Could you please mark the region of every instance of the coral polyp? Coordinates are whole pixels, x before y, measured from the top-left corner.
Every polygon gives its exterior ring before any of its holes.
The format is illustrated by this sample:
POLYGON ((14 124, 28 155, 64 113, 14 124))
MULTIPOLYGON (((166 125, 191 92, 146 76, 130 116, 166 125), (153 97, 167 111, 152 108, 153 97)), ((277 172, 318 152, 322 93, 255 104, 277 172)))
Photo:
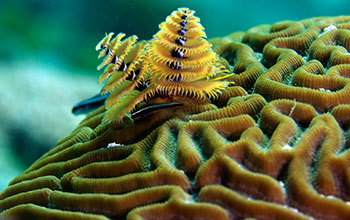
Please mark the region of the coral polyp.
POLYGON ((212 45, 205 39, 206 35, 198 17, 194 16, 194 11, 187 8, 180 8, 167 17, 166 21, 159 25, 160 31, 154 35, 152 40, 137 42, 137 36, 132 36, 123 41, 125 34, 119 33, 116 37, 112 39, 113 33, 108 34, 97 44, 96 49, 101 51, 99 57, 106 57, 97 69, 106 68, 100 78, 100 82, 107 79, 107 82, 102 89, 102 93, 111 93, 106 101, 105 106, 108 110, 104 118, 105 121, 122 121, 123 117, 130 117, 130 113, 146 103, 159 104, 159 102, 164 103, 179 102, 185 104, 187 103, 186 99, 191 99, 191 103, 210 103, 210 99, 214 99, 218 97, 224 89, 234 83, 224 79, 228 77, 226 68, 219 61, 219 56, 211 49, 212 45))
POLYGON ((204 31, 193 11, 183 8, 172 13, 160 26, 160 31, 149 41, 137 41, 136 35, 123 40, 124 34, 109 34, 96 46, 104 60, 98 69, 105 69, 99 81, 107 81, 101 92, 108 98, 104 105, 89 114, 71 134, 59 141, 55 147, 36 161, 25 171, 11 181, 7 189, 0 193, 0 219, 97 219, 101 220, 114 219, 139 220, 143 219, 222 220, 272 219, 279 220, 348 220, 350 215, 350 58, 350 16, 312 18, 299 21, 287 21, 252 28, 245 32, 236 32, 224 37, 206 40, 204 31), (124 123, 127 117, 133 118, 133 123, 124 123))

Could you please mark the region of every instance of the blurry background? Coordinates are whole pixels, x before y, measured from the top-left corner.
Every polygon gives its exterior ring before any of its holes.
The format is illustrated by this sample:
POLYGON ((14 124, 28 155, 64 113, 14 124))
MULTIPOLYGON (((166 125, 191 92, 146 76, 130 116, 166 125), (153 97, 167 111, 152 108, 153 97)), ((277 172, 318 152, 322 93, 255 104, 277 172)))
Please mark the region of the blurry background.
POLYGON ((252 0, 248 1, 228 0, 216 0, 212 1, 200 0, 153 1, 149 0, 102 0, 98 1, 86 0, 0 0, 0 185, 0 192, 4 189, 9 181, 25 169, 35 160, 54 146, 57 141, 70 133, 83 116, 76 117, 71 114, 71 107, 77 102, 93 95, 99 91, 100 87, 97 82, 100 73, 95 69, 98 64, 97 54, 94 50, 96 43, 103 37, 106 32, 123 32, 129 35, 135 34, 141 39, 150 39, 158 30, 158 25, 175 9, 186 6, 196 11, 196 16, 199 16, 209 38, 223 36, 236 31, 244 31, 254 26, 265 23, 271 24, 283 20, 297 20, 317 16, 327 16, 350 15, 350 5, 347 0, 307 0, 273 1, 252 0))

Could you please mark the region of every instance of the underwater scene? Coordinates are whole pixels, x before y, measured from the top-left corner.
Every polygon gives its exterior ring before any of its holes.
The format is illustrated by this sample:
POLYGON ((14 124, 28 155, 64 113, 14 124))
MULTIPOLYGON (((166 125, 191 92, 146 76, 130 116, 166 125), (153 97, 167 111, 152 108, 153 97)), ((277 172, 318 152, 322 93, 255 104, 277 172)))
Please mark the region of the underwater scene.
POLYGON ((134 220, 149 219, 234 220, 301 219, 343 220, 350 219, 350 4, 347 0, 241 1, 218 0, 214 1, 197 0, 157 1, 135 0, 68 1, 40 0, 2 0, 0 4, 0 139, 0 219, 125 219, 134 220))

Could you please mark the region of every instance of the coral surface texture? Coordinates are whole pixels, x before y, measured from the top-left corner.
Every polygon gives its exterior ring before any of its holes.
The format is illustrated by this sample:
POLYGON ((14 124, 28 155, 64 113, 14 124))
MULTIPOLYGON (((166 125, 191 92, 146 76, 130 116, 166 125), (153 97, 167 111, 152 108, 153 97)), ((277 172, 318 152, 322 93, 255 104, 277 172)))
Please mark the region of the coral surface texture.
POLYGON ((201 220, 278 219, 282 220, 299 219, 350 220, 350 16, 312 18, 299 21, 284 21, 270 25, 261 25, 244 32, 236 32, 224 37, 207 40, 204 30, 194 12, 185 8, 180 8, 172 13, 160 26, 160 31, 149 41, 137 41, 136 35, 123 40, 122 32, 113 39, 110 33, 96 47, 104 59, 98 69, 104 69, 99 81, 106 81, 102 94, 110 94, 104 105, 89 113, 70 135, 58 141, 55 147, 39 159, 20 175, 11 181, 7 189, 0 193, 0 219, 84 219, 105 220, 110 219, 147 220, 201 220))

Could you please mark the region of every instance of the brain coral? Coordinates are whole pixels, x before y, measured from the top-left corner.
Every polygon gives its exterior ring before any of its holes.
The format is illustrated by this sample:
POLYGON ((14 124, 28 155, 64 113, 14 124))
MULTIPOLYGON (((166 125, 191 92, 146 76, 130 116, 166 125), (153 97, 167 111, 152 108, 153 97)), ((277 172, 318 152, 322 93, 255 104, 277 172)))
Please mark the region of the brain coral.
MULTIPOLYGON (((145 117, 125 124, 120 121, 103 121, 106 111, 104 105, 88 115, 70 135, 60 140, 54 148, 39 159, 22 174, 10 182, 9 187, 0 194, 0 218, 5 219, 193 219, 350 219, 350 53, 350 16, 312 18, 299 21, 285 21, 270 25, 262 25, 221 38, 212 39, 203 51, 216 59, 210 58, 209 77, 203 78, 210 82, 236 82, 220 86, 212 92, 203 92, 204 102, 179 101, 182 104, 141 112, 145 117), (228 70, 215 75, 210 68, 220 68, 218 62, 228 70), (219 74, 227 74, 224 78, 219 74)), ((154 66, 159 61, 153 59, 159 53, 167 54, 162 46, 148 54, 149 48, 148 42, 138 46, 146 51, 140 58, 153 60, 154 66)), ((151 85, 150 80, 144 84, 137 82, 128 92, 136 90, 138 94, 151 85), (139 85, 147 86, 140 89, 139 85)), ((178 64, 183 61, 176 63, 162 63, 175 71, 181 71, 178 64)), ((159 96, 149 100, 158 104, 170 97, 159 96)), ((176 94, 189 100, 197 98, 185 94, 186 90, 176 94)), ((196 67, 188 66, 194 74, 188 80, 197 80, 196 67)), ((167 79, 174 85, 182 80, 175 76, 167 79)), ((122 114, 130 113, 143 99, 138 99, 137 103, 122 114)), ((126 74, 127 62, 123 67, 119 76, 126 74)), ((124 80, 134 81, 126 75, 124 80)), ((162 39, 156 37, 151 41, 158 41, 162 39)), ((174 24, 171 28, 180 28, 174 24)))

